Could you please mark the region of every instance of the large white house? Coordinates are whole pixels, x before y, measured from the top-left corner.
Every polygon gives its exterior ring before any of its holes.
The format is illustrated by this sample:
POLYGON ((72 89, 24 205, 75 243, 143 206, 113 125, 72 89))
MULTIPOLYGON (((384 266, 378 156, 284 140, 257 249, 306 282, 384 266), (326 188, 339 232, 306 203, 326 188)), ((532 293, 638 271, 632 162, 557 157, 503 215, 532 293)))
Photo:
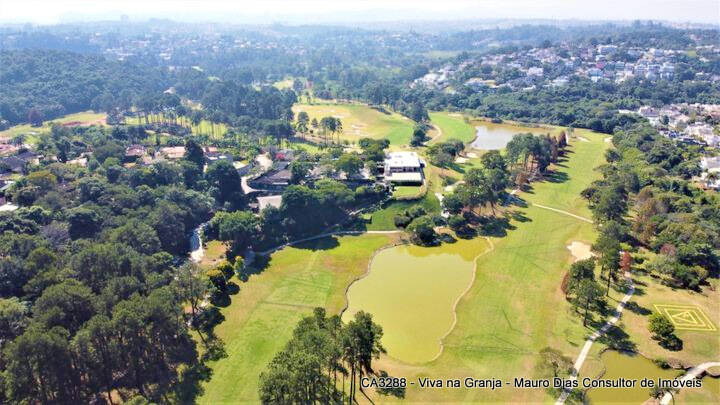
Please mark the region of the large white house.
POLYGON ((702 157, 700 165, 703 172, 700 178, 705 187, 708 188, 716 189, 716 190, 720 189, 720 157, 702 157))
POLYGON ((419 157, 416 152, 410 152, 404 151, 402 152, 391 152, 387 153, 384 163, 384 176, 386 181, 390 183, 401 184, 422 184, 424 179, 423 172, 424 163, 419 157))

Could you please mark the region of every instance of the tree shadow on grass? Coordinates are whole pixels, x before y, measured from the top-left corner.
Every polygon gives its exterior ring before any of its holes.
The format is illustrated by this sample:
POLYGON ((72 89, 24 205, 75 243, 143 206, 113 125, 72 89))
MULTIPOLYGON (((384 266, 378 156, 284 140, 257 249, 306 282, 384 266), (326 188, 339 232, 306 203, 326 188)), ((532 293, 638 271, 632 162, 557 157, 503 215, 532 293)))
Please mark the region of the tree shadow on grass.
POLYGON ((180 371, 178 383, 175 388, 175 394, 179 404, 195 404, 197 400, 204 392, 204 388, 202 382, 210 380, 213 373, 212 369, 203 363, 197 363, 192 366, 184 369, 180 371))
POLYGON ((479 235, 484 236, 503 237, 507 235, 507 231, 515 229, 515 226, 512 225, 508 217, 504 216, 505 217, 483 217, 477 229, 479 235))
MULTIPOLYGON (((377 388, 376 391, 379 394, 385 396, 392 396, 396 398, 401 399, 405 398, 406 388, 402 387, 397 387, 395 388, 377 388)), ((379 370, 377 376, 384 379, 392 378, 387 372, 383 370, 379 370)))
POLYGON ((333 236, 325 237, 304 242, 293 245, 291 246, 298 249, 316 251, 327 250, 331 250, 339 246, 339 242, 337 237, 333 236))
POLYGON ((553 171, 546 173, 544 176, 544 181, 546 181, 552 183, 564 183, 570 180, 570 178, 568 174, 563 171, 553 171))
POLYGON ((515 206, 523 208, 527 208, 528 206, 527 202, 522 198, 517 195, 514 195, 508 194, 504 201, 503 205, 507 206, 508 205, 515 206))
POLYGON ((524 223, 527 222, 531 222, 532 220, 530 217, 526 216, 524 212, 518 210, 514 210, 509 212, 509 215, 512 220, 524 223))
MULTIPOLYGON (((597 342, 604 344, 613 349, 627 351, 636 351, 636 344, 630 340, 629 336, 623 329, 613 324, 606 332, 597 339, 597 342)), ((605 322, 603 321, 598 323, 601 328, 605 322)))
POLYGON ((627 310, 632 312, 636 314, 645 316, 650 314, 652 312, 651 311, 644 307, 639 305, 637 302, 633 301, 626 303, 625 307, 627 310))

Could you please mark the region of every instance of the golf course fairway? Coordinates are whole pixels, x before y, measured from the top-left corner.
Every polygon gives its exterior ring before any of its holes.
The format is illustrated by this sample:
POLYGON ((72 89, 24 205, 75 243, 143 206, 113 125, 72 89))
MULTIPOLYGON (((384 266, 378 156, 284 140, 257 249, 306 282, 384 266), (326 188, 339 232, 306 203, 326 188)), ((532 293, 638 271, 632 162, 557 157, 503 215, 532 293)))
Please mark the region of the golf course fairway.
POLYGON ((381 325, 384 333, 382 343, 390 356, 406 363, 415 364, 427 362, 437 357, 441 350, 441 340, 451 329, 455 322, 454 308, 457 301, 471 285, 474 278, 475 267, 474 258, 489 249, 488 242, 480 238, 472 240, 460 240, 452 244, 446 244, 436 247, 423 247, 411 245, 397 246, 379 251, 373 259, 367 276, 352 284, 348 291, 348 307, 342 318, 347 322, 360 310, 371 313, 375 322, 381 325))

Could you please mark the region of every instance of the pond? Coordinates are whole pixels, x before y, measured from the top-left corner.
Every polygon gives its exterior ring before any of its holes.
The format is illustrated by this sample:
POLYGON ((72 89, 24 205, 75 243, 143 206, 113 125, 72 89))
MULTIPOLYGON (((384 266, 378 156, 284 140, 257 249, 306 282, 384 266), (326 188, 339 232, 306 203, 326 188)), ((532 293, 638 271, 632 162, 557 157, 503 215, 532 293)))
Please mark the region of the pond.
POLYGON ((534 127, 528 127, 510 124, 485 122, 480 122, 476 124, 476 136, 470 146, 475 149, 486 150, 496 150, 503 149, 514 136, 519 133, 531 133, 535 135, 539 135, 549 133, 553 133, 554 129, 534 127))
MULTIPOLYGON (((650 360, 638 354, 608 350, 601 355, 601 359, 606 368, 606 372, 602 375, 601 379, 614 379, 622 377, 629 379, 636 379, 649 378, 657 381, 658 378, 671 379, 683 374, 683 370, 667 369, 662 369, 650 360)), ((590 403, 630 403, 641 404, 650 398, 650 388, 640 387, 638 382, 635 388, 594 388, 587 391, 586 397, 590 403)))
POLYGON ((348 308, 343 314, 343 320, 348 321, 360 310, 371 313, 375 322, 381 325, 384 333, 382 342, 389 355, 404 362, 415 364, 429 361, 437 357, 441 350, 440 340, 448 333, 454 324, 454 308, 458 299, 470 286, 474 277, 474 258, 489 247, 484 239, 470 240, 460 240, 455 243, 430 248, 408 245, 397 246, 380 251, 373 258, 369 273, 363 278, 352 284, 348 291, 348 308))

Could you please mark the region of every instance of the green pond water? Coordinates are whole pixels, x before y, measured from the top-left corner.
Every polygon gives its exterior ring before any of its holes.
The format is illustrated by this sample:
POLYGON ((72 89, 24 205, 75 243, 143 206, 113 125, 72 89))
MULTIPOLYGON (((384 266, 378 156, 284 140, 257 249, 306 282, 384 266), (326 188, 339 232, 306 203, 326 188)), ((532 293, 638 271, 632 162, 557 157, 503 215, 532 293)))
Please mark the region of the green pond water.
POLYGON ((671 379, 683 374, 683 370, 663 369, 645 357, 638 355, 633 355, 626 352, 620 352, 613 350, 608 350, 601 355, 601 359, 606 368, 606 372, 599 378, 606 379, 614 379, 623 377, 629 379, 638 379, 638 384, 633 388, 592 388, 587 392, 586 397, 590 403, 595 404, 612 403, 641 404, 650 398, 650 388, 639 387, 639 381, 643 378, 649 378, 657 381, 658 378, 671 379))
POLYGON ((489 122, 476 123, 476 137, 471 144, 472 148, 483 150, 494 150, 503 149, 512 138, 515 135, 519 133, 531 133, 535 135, 539 135, 553 132, 548 128, 527 127, 510 124, 497 124, 489 122))
POLYGON ((371 313, 375 321, 383 327, 384 334, 382 342, 390 356, 408 363, 420 363, 429 361, 436 357, 441 349, 440 340, 450 329, 454 322, 453 307, 455 302, 470 285, 473 278, 474 266, 473 259, 488 248, 487 241, 481 239, 461 240, 455 243, 430 248, 403 245, 383 250, 377 253, 372 262, 369 274, 364 278, 354 283, 348 290, 348 308, 342 315, 346 322, 361 310, 371 313))

